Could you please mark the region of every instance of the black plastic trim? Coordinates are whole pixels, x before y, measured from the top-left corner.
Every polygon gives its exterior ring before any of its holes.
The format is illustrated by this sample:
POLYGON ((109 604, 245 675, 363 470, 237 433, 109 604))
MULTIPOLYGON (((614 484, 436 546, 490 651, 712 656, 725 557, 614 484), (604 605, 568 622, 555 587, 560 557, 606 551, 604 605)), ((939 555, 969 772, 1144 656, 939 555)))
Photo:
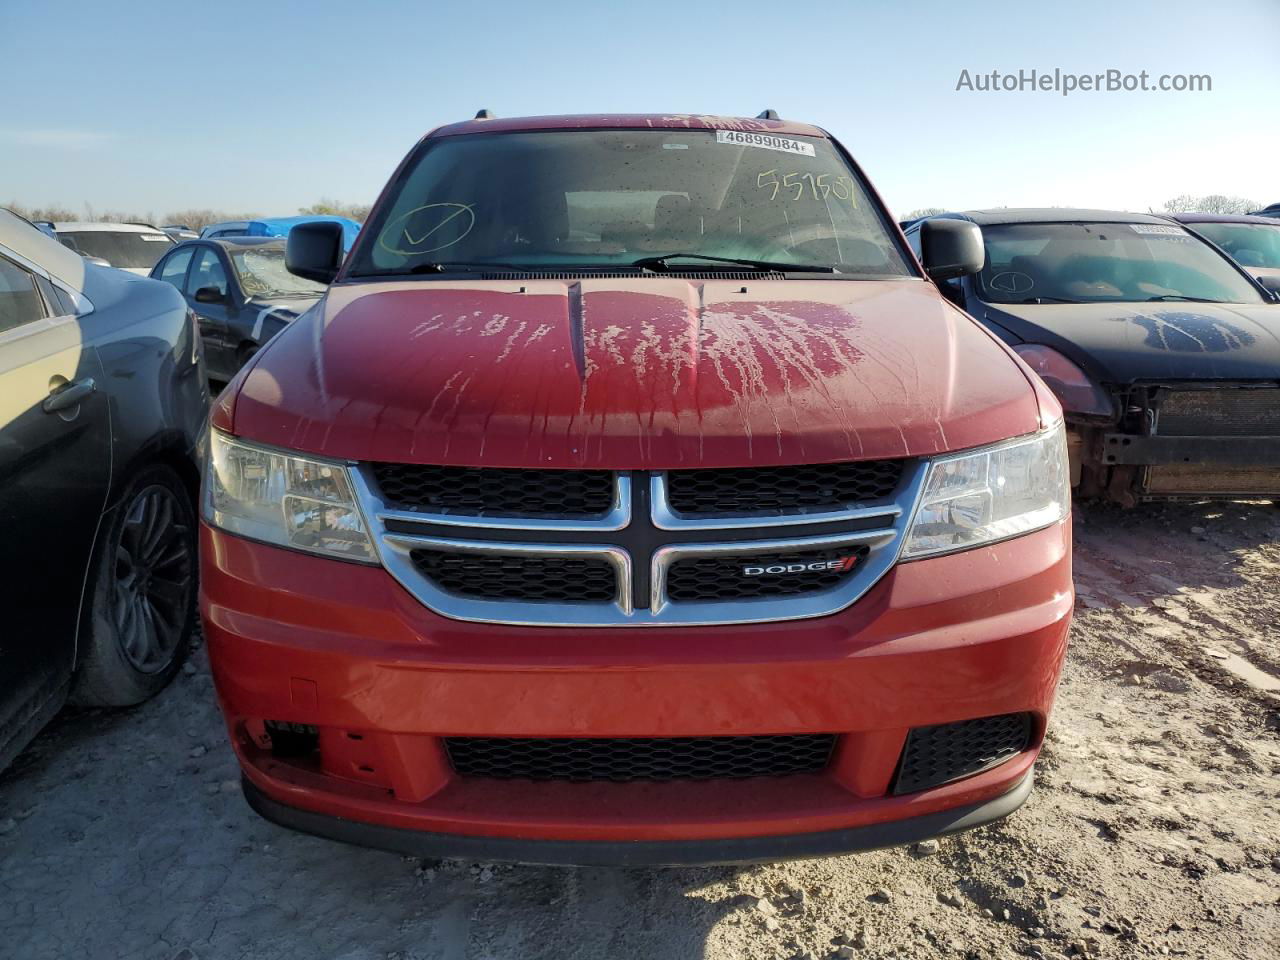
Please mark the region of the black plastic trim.
POLYGON ((676 841, 566 841, 435 833, 373 824, 306 811, 273 801, 244 777, 241 782, 247 802, 262 817, 278 825, 328 839, 418 857, 556 865, 636 867, 645 866, 683 866, 781 861, 845 854, 902 845, 980 827, 1012 814, 1026 801, 1032 789, 1034 773, 1030 772, 1006 794, 988 802, 889 822, 831 831, 758 837, 676 841))

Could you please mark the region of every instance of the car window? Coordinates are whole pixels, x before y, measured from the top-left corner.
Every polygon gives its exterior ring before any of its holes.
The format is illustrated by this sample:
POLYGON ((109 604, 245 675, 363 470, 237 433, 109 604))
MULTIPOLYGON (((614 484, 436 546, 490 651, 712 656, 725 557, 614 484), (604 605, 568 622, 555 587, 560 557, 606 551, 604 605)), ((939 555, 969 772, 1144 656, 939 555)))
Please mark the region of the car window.
POLYGON ((918 259, 922 259, 922 250, 921 229, 916 229, 906 233, 906 239, 912 251, 918 259))
POLYGON ((228 283, 226 273, 215 251, 207 247, 199 250, 198 258, 192 268, 186 286, 186 292, 193 297, 200 288, 215 287, 225 296, 228 291, 228 283))
POLYGON ((189 248, 174 253, 164 261, 157 278, 172 285, 182 291, 187 269, 193 256, 194 250, 189 248))
POLYGON ((982 300, 995 303, 1076 302, 1141 302, 1178 299, 1255 304, 1264 300, 1255 287, 1211 246, 1175 224, 1091 223, 1035 223, 991 225, 982 228, 987 261, 979 276, 982 300))
POLYGON ((59 232, 59 240, 83 255, 98 257, 119 268, 151 268, 173 245, 173 239, 161 232, 147 232, 100 230, 85 231, 59 232))
POLYGON ((613 129, 506 133, 434 139, 412 157, 357 246, 351 276, 406 273, 430 263, 455 261, 546 266, 624 267, 653 256, 686 254, 835 267, 845 274, 868 277, 909 276, 913 274, 888 226, 887 215, 830 140, 820 138, 776 136, 725 130, 613 129))
POLYGON ((1271 268, 1280 268, 1280 221, 1275 226, 1259 224, 1220 223, 1193 223, 1190 228, 1205 236, 1219 246, 1243 266, 1271 268))
POLYGON ((0 333, 45 317, 45 311, 33 276, 13 262, 0 256, 0 333))
POLYGON ((282 248, 253 247, 241 250, 233 250, 230 254, 232 265, 237 274, 242 291, 246 297, 301 296, 318 296, 326 289, 323 284, 301 278, 289 273, 285 266, 285 254, 282 248))

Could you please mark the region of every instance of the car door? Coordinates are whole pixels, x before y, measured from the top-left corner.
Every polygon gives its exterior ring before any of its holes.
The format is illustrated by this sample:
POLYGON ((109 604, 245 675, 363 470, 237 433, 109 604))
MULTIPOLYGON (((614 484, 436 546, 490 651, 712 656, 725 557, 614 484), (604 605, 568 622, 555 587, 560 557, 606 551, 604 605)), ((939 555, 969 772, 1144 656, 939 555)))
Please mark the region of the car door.
POLYGON ((188 301, 196 315, 205 347, 206 361, 210 374, 221 379, 228 379, 235 371, 234 344, 229 344, 229 326, 237 308, 232 298, 227 271, 217 251, 211 245, 202 245, 197 249, 188 272, 184 292, 188 301), (219 299, 210 301, 208 291, 213 291, 219 299))
POLYGON ((6 742, 18 742, 30 727, 59 705, 73 665, 83 588, 109 486, 111 441, 109 407, 101 364, 87 327, 94 317, 69 315, 70 298, 61 298, 37 269, 0 252, 0 532, 0 581, 3 585, 3 621, 0 625, 0 767, 4 763, 6 742))

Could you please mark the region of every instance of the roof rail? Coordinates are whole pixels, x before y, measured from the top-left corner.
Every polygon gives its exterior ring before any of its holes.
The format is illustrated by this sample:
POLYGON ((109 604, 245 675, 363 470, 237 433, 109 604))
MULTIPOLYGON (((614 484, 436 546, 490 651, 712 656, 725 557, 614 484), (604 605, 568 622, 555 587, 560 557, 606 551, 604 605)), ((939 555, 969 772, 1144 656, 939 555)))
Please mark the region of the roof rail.
POLYGON ((757 115, 757 119, 768 120, 781 120, 776 110, 770 109, 766 109, 757 115))
POLYGON ((481 120, 494 119, 495 117, 494 113, 488 109, 482 107, 475 115, 474 119, 481 120))

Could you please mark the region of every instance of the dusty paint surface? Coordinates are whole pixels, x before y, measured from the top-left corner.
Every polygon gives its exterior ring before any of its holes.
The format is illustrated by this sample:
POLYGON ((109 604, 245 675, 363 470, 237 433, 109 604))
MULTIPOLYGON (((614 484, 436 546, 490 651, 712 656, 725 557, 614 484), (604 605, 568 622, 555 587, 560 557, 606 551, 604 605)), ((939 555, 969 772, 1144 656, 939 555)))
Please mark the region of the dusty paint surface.
POLYGON ((815 462, 925 454, 983 444, 1035 429, 1038 415, 1035 395, 1022 372, 977 325, 949 307, 924 282, 746 281, 639 278, 568 281, 417 282, 336 286, 323 306, 292 324, 264 353, 235 401, 234 431, 248 438, 337 457, 454 464, 587 466, 618 469, 815 462))

